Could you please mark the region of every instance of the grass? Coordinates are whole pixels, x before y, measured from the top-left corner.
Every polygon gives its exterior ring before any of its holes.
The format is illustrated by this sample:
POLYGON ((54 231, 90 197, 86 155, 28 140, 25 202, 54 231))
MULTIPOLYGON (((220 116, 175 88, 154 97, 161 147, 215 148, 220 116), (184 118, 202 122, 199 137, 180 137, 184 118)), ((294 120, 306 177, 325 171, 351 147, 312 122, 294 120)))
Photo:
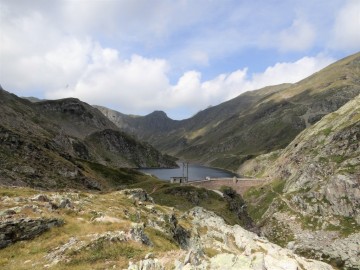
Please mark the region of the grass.
POLYGON ((281 222, 281 223, 274 219, 271 219, 270 223, 271 229, 272 227, 271 233, 267 234, 267 238, 272 242, 277 244, 283 247, 285 247, 287 244, 295 239, 294 235, 291 230, 286 224, 281 222))
POLYGON ((222 252, 220 251, 219 251, 210 247, 207 247, 202 250, 204 250, 204 254, 209 257, 211 258, 219 254, 220 253, 222 252))
POLYGON ((248 211, 250 216, 254 221, 259 222, 264 214, 267 210, 273 201, 278 197, 278 193, 282 193, 286 181, 279 180, 275 180, 270 183, 263 186, 250 188, 244 195, 244 198, 248 205, 248 211))
POLYGON ((343 172, 353 174, 357 173, 359 170, 359 165, 346 164, 344 168, 340 169, 339 173, 340 172, 343 172))
POLYGON ((330 155, 330 160, 337 163, 338 164, 342 163, 345 159, 346 161, 346 157, 341 155, 332 155, 331 157, 330 155))
MULTIPOLYGON (((43 257, 56 248, 68 242, 70 238, 75 236, 78 240, 85 241, 89 241, 89 235, 99 234, 110 231, 128 230, 131 222, 125 219, 123 210, 134 207, 130 200, 124 198, 116 193, 99 194, 91 193, 81 193, 59 193, 70 197, 73 202, 78 198, 83 200, 78 210, 64 209, 60 209, 54 212, 48 212, 45 202, 30 202, 38 207, 42 212, 36 212, 30 213, 30 216, 37 217, 61 217, 66 223, 61 227, 54 227, 32 240, 18 242, 6 248, 0 250, 0 269, 37 269, 42 268, 48 262, 43 257), (109 223, 91 222, 91 218, 97 215, 101 213, 123 219, 123 223, 109 223)), ((83 251, 78 254, 74 253, 70 250, 66 253, 71 262, 55 266, 55 269, 96 269, 98 264, 100 269, 107 258, 118 258, 118 264, 122 261, 126 264, 119 265, 123 267, 127 266, 127 258, 136 258, 141 255, 146 251, 143 247, 138 247, 136 243, 129 242, 127 243, 120 243, 99 245, 84 252, 83 251)), ((41 192, 27 188, 4 188, 0 189, 1 196, 17 197, 21 197, 26 200, 18 202, 18 204, 28 204, 27 199, 41 192)), ((41 191, 50 197, 53 193, 41 191)), ((8 206, 0 205, 3 209, 8 206)), ((23 210, 20 214, 24 214, 23 210)))
POLYGON ((360 225, 357 224, 356 220, 352 217, 337 217, 340 222, 340 223, 338 226, 330 224, 327 226, 326 230, 339 232, 341 236, 346 237, 356 232, 359 232, 360 230, 360 225))
POLYGON ((149 238, 153 244, 155 249, 162 252, 167 251, 179 249, 179 245, 169 236, 162 232, 156 229, 150 227, 146 227, 148 228, 145 228, 145 233, 149 238))
POLYGON ((326 128, 321 131, 322 134, 326 136, 327 136, 332 132, 332 128, 330 127, 328 128, 326 128))
MULTIPOLYGON (((69 242, 70 238, 75 237, 79 241, 89 242, 95 236, 106 232, 121 231, 128 232, 132 221, 147 223, 150 216, 165 216, 179 210, 160 205, 155 205, 156 214, 143 206, 135 206, 132 201, 126 198, 118 192, 102 193, 94 193, 80 192, 74 193, 60 192, 59 194, 70 198, 77 209, 60 209, 55 212, 51 212, 46 208, 47 202, 31 202, 41 209, 42 213, 31 213, 32 215, 43 216, 61 217, 65 223, 62 227, 53 228, 32 240, 19 242, 0 250, 0 269, 39 269, 50 262, 45 259, 46 255, 69 242), (119 219, 121 223, 99 222, 94 222, 93 219, 102 216, 109 216, 119 219), (82 203, 77 203, 78 199, 82 203)), ((119 269, 127 268, 129 260, 137 261, 144 258, 145 254, 151 252, 156 254, 180 249, 178 245, 171 236, 148 225, 144 231, 154 245, 150 248, 132 241, 122 242, 103 242, 99 240, 88 247, 75 251, 76 245, 66 250, 64 255, 67 259, 62 258, 60 263, 51 268, 53 269, 104 269, 114 265, 119 269)), ((168 206, 178 207, 184 210, 188 210, 197 205, 202 206, 222 216, 228 223, 233 224, 238 223, 237 216, 229 210, 226 201, 219 195, 211 191, 190 186, 174 185, 147 177, 145 181, 138 182, 130 187, 142 187, 149 191, 153 191, 151 195, 156 201, 168 206)), ((27 188, 0 188, 0 195, 5 196, 26 198, 19 204, 26 204, 28 199, 41 192, 27 188)), ((190 231, 191 226, 188 220, 179 218, 179 224, 190 231)), ((46 191, 42 192, 51 198, 53 193, 46 191)), ((205 233, 208 228, 202 227, 199 232, 205 233)), ((166 229, 166 217, 163 225, 166 229)), ((209 249, 209 255, 214 254, 209 249)), ((0 209, 6 207, 1 204, 0 209)))
POLYGON ((136 183, 141 182, 144 175, 135 170, 126 168, 112 168, 101 164, 83 160, 79 161, 82 165, 87 166, 91 170, 97 175, 101 177, 106 179, 107 184, 114 188, 118 187, 122 187, 136 183))
POLYGON ((167 182, 152 179, 129 186, 132 188, 136 188, 140 187, 147 191, 154 199, 157 204, 173 207, 182 211, 186 211, 196 206, 200 206, 215 213, 223 218, 229 224, 233 225, 240 223, 236 213, 231 212, 226 201, 221 196, 214 192, 203 188, 199 188, 191 186, 183 186, 176 184, 171 184, 167 182))
POLYGON ((129 259, 138 260, 144 257, 149 250, 149 248, 146 248, 140 244, 136 243, 130 243, 126 242, 114 243, 110 245, 104 242, 99 242, 94 246, 81 252, 74 253, 71 259, 68 263, 63 263, 59 265, 60 268, 63 267, 67 269, 71 268, 75 269, 79 266, 83 267, 87 266, 92 269, 94 264, 101 262, 102 264, 106 261, 111 261, 115 265, 122 268, 127 267, 129 259))

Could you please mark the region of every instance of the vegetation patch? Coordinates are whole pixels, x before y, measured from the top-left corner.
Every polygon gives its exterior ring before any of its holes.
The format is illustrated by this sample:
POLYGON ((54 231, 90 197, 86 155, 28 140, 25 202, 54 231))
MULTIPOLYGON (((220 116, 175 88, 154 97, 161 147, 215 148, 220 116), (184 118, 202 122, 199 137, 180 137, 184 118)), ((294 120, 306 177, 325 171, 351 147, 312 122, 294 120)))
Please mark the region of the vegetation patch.
POLYGON ((264 214, 267 210, 271 204, 283 191, 285 185, 285 181, 281 180, 275 180, 270 183, 259 187, 252 187, 244 194, 244 198, 248 206, 248 211, 250 216, 255 222, 259 222, 264 214))
POLYGON ((331 133, 332 129, 331 127, 327 128, 326 128, 321 131, 322 134, 326 136, 327 136, 331 133))
POLYGON ((276 219, 272 218, 269 224, 270 227, 272 228, 270 233, 267 234, 267 238, 272 242, 277 244, 283 247, 285 247, 289 242, 294 241, 295 237, 288 225, 282 222, 277 221, 276 219))
POLYGON ((203 249, 205 255, 211 258, 221 253, 222 252, 210 247, 207 247, 203 249))
POLYGON ((145 229, 145 233, 150 239, 156 249, 160 251, 167 251, 179 249, 179 245, 176 243, 172 237, 160 231, 150 227, 146 227, 145 229))
POLYGON ((337 216, 337 217, 339 221, 340 222, 338 226, 331 224, 329 224, 326 228, 326 230, 339 232, 341 236, 346 237, 350 235, 355 232, 359 232, 360 230, 360 225, 357 224, 356 220, 352 217, 343 217, 337 216))
POLYGON ((240 222, 236 212, 230 211, 227 201, 218 194, 210 190, 205 189, 192 186, 173 184, 158 180, 150 180, 129 186, 133 188, 137 187, 142 188, 148 192, 154 199, 157 204, 173 207, 183 211, 187 211, 196 206, 199 206, 211 211, 220 216, 230 225, 239 224, 240 222))
POLYGON ((332 155, 331 157, 330 155, 330 160, 339 164, 343 162, 345 159, 346 161, 346 157, 341 155, 332 155))
POLYGON ((120 267, 126 267, 129 259, 139 260, 144 257, 147 251, 142 245, 135 243, 124 242, 116 243, 111 244, 100 241, 90 248, 81 252, 75 252, 72 254, 70 262, 65 264, 65 266, 73 266, 82 265, 80 266, 88 265, 91 269, 91 265, 100 261, 104 262, 107 260, 116 261, 117 263, 121 262, 120 267))

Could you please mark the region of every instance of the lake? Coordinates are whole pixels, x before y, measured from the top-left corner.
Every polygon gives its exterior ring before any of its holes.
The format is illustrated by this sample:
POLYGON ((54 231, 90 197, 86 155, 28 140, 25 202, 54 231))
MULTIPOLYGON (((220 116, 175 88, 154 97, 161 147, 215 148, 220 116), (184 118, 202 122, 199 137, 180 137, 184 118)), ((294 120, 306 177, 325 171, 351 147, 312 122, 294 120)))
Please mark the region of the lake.
MULTIPOLYGON (((215 168, 209 167, 193 164, 188 164, 189 180, 202 180, 207 177, 214 178, 231 178, 238 175, 228 171, 215 168)), ((160 179, 166 180, 170 180, 170 177, 179 176, 183 176, 183 170, 181 162, 179 168, 169 169, 139 169, 141 172, 154 175, 160 179)), ((186 168, 185 170, 185 177, 186 175, 186 168)))

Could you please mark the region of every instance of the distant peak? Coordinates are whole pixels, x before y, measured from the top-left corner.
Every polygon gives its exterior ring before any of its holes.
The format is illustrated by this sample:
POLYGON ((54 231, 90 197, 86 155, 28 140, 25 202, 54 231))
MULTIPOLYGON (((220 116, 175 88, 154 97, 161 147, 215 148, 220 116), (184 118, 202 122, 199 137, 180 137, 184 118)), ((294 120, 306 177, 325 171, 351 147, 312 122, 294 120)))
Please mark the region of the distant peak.
POLYGON ((157 110, 147 115, 149 118, 149 116, 153 117, 157 117, 168 118, 167 114, 163 111, 161 111, 157 110))

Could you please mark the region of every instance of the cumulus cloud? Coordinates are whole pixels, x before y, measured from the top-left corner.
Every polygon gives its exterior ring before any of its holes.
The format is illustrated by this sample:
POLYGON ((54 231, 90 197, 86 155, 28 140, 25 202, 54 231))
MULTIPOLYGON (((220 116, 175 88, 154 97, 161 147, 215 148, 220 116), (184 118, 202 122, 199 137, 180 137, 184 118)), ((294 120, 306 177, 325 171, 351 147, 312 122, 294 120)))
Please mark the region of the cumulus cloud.
POLYGON ((308 22, 304 20, 296 19, 289 28, 281 31, 279 35, 279 41, 278 45, 281 50, 288 51, 303 51, 310 48, 313 44, 315 40, 316 33, 314 27, 308 22))
MULTIPOLYGON (((321 54, 314 57, 303 57, 297 61, 277 63, 254 74, 246 64, 239 62, 232 72, 217 74, 210 79, 201 68, 211 66, 214 57, 222 58, 230 55, 241 48, 257 45, 256 16, 252 16, 254 7, 239 6, 239 12, 229 12, 237 1, 227 0, 226 4, 216 1, 181 1, 171 2, 156 0, 154 5, 140 1, 92 1, 85 5, 80 1, 51 1, 37 0, 30 4, 26 1, 0 1, 0 81, 3 87, 21 96, 34 95, 34 90, 40 98, 53 98, 76 97, 91 104, 104 105, 125 113, 145 114, 158 109, 177 112, 187 110, 184 114, 170 115, 176 118, 187 117, 200 110, 232 98, 246 91, 285 82, 295 82, 317 71, 334 60, 321 54), (170 45, 172 51, 167 55, 146 53, 138 49, 137 45, 144 42, 145 46, 153 46, 152 42, 158 45, 159 51, 170 45), (229 13, 236 16, 228 16, 218 23, 219 15, 224 16, 229 13), (181 37, 167 42, 175 32, 181 37), (251 21, 249 31, 239 26, 248 25, 251 21), (178 68, 179 62, 188 64, 178 68), (109 42, 112 38, 116 39, 115 43, 109 42), (104 35, 98 36, 95 32, 100 32, 104 35), (178 70, 174 77, 173 69, 178 70)), ((290 27, 273 35, 282 38, 283 50, 298 50, 308 48, 314 41, 314 28, 305 20, 290 20, 290 27)), ((275 14, 263 11, 261 15, 277 18, 275 14)), ((338 22, 344 20, 339 12, 338 22)), ((265 27, 268 20, 264 20, 261 25, 265 27)), ((272 26, 276 31, 279 27, 272 26)))
POLYGON ((120 59, 114 51, 97 47, 92 54, 92 61, 74 86, 52 92, 46 92, 46 98, 61 98, 71 96, 77 97, 92 104, 106 105, 126 113, 138 114, 139 112, 148 113, 154 110, 173 110, 179 108, 187 108, 186 116, 188 117, 194 113, 211 105, 217 104, 234 97, 246 91, 260 88, 265 86, 288 82, 296 82, 331 63, 334 60, 323 56, 311 57, 305 57, 293 63, 279 63, 267 68, 263 73, 249 74, 247 68, 235 71, 228 74, 221 74, 210 80, 203 80, 200 71, 189 71, 184 73, 175 84, 170 84, 167 74, 168 64, 164 59, 150 59, 135 55, 129 59, 125 60, 120 59))
POLYGON ((360 49, 360 1, 356 0, 349 0, 339 11, 336 17, 334 25, 333 34, 332 47, 351 51, 360 49))

